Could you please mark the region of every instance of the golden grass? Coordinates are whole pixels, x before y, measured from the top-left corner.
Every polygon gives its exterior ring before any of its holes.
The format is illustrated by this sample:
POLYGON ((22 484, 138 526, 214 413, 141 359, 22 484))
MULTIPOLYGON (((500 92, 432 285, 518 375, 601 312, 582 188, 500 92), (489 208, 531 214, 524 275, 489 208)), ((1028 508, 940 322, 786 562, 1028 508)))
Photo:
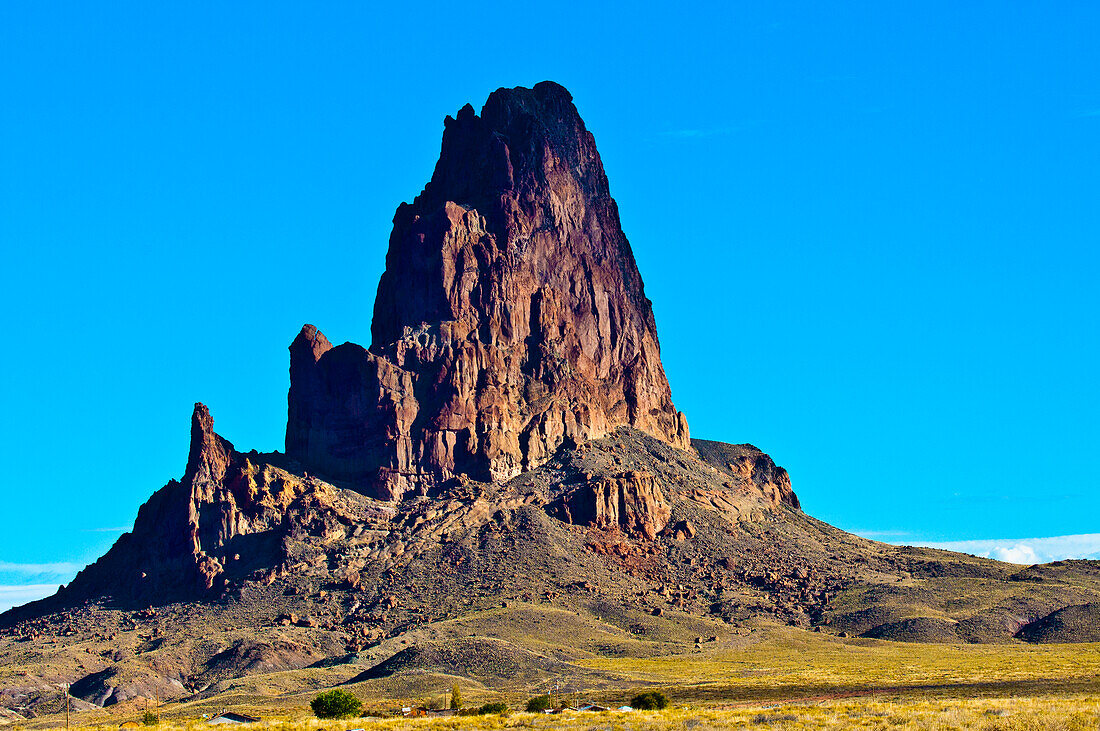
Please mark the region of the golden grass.
MULTIPOLYGON (((247 728, 286 731, 346 731, 359 728, 381 731, 493 731, 537 729, 572 731, 703 731, 738 728, 785 729, 883 729, 916 730, 949 729, 1085 731, 1100 728, 1100 695, 1079 695, 1048 698, 893 701, 863 699, 734 708, 675 708, 660 712, 567 713, 553 716, 519 713, 503 717, 495 716, 419 719, 394 718, 382 719, 267 721, 247 728)), ((157 727, 163 731, 196 731, 214 729, 199 720, 182 724, 165 724, 157 727)), ((115 729, 114 725, 82 728, 115 729)))
POLYGON ((862 688, 907 688, 913 686, 986 685, 1000 683, 1100 683, 1100 643, 1065 645, 989 645, 900 643, 865 639, 843 639, 797 631, 775 630, 766 640, 734 649, 719 649, 707 654, 645 659, 631 658, 601 658, 581 660, 576 664, 631 677, 640 682, 704 689, 712 685, 726 690, 730 698, 753 696, 753 691, 797 690, 862 688))
MULTIPOLYGON (((671 656, 644 658, 587 657, 574 661, 587 669, 570 677, 567 669, 558 680, 584 690, 569 697, 570 701, 593 701, 614 707, 625 703, 637 689, 661 687, 674 703, 694 706, 659 713, 603 714, 420 719, 360 719, 332 724, 309 719, 308 701, 318 690, 347 680, 360 668, 341 666, 251 676, 235 681, 232 689, 209 699, 164 705, 165 730, 211 728, 193 720, 226 708, 267 718, 263 728, 343 730, 361 727, 383 731, 470 731, 536 727, 592 731, 704 731, 711 728, 1100 729, 1100 643, 1067 645, 958 645, 898 643, 866 639, 848 639, 772 625, 671 656)), ((545 690, 544 684, 502 693, 466 679, 433 673, 408 673, 347 686, 370 708, 391 709, 449 693, 452 683, 459 682, 468 705, 500 700, 518 709, 529 696, 545 690)), ((141 716, 140 701, 75 714, 74 727, 114 729, 120 721, 141 716)), ((64 720, 56 715, 21 725, 31 728, 58 727, 64 720)))

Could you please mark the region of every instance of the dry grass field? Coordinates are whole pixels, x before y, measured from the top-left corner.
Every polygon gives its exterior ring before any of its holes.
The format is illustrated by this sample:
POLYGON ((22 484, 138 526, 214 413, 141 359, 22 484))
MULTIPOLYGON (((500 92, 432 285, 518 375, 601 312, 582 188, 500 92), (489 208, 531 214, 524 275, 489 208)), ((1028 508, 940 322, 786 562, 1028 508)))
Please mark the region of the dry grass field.
MULTIPOLYGON (((442 700, 455 682, 461 686, 466 706, 501 700, 514 709, 522 708, 526 698, 546 689, 545 681, 523 688, 493 689, 464 678, 420 670, 348 684, 350 668, 330 667, 249 676, 225 693, 202 700, 163 705, 160 729, 209 729, 201 719, 225 709, 261 716, 263 728, 404 731, 557 728, 581 731, 704 731, 711 728, 1024 729, 1100 729, 1100 644, 1052 645, 954 645, 903 643, 840 637, 771 625, 717 646, 650 658, 579 658, 574 665, 598 673, 605 681, 585 686, 582 675, 560 678, 560 698, 569 702, 595 702, 617 708, 640 689, 662 689, 674 704, 663 712, 532 714, 418 719, 370 717, 325 723, 311 718, 307 703, 320 688, 340 685, 355 693, 375 713, 442 700)), ((122 720, 138 720, 145 709, 144 700, 72 714, 72 727, 115 729, 122 720)), ((64 715, 55 714, 14 725, 23 728, 56 728, 64 725, 64 715)))
MULTIPOLYGON (((290 731, 348 731, 352 729, 375 729, 379 731, 495 731, 505 729, 561 729, 567 731, 707 731, 711 729, 753 728, 772 729, 870 729, 927 730, 951 729, 1085 731, 1100 728, 1100 694, 1014 699, 969 699, 957 700, 853 699, 791 703, 780 705, 753 705, 735 708, 678 707, 652 712, 565 713, 547 716, 519 712, 504 716, 417 719, 397 718, 369 718, 344 721, 294 720, 267 720, 249 727, 290 731)), ((158 726, 165 731, 197 731, 212 728, 203 722, 167 723, 158 726)), ((115 729, 115 724, 86 728, 115 729)))

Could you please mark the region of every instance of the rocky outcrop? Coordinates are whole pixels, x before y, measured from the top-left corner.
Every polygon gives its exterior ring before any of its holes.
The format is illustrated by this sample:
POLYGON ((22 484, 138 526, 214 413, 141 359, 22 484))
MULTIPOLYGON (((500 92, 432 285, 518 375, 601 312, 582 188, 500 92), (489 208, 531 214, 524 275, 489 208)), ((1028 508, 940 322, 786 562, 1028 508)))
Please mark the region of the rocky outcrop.
POLYGON ((654 475, 645 472, 629 471, 610 478, 589 480, 574 490, 550 511, 566 522, 603 529, 619 529, 625 532, 638 534, 652 540, 665 528, 671 515, 671 507, 657 483, 654 475))
POLYGON ((390 501, 461 474, 483 481, 501 481, 546 462, 559 447, 604 436, 620 426, 631 426, 680 448, 689 447, 687 419, 674 408, 663 368, 652 310, 619 218, 596 146, 564 87, 545 81, 532 88, 501 89, 491 95, 479 115, 468 105, 446 121, 441 154, 432 179, 413 203, 399 206, 377 295, 369 350, 349 343, 333 348, 313 326, 306 326, 292 344, 286 451, 304 468, 390 501))
POLYGON ((789 475, 785 469, 776 465, 769 455, 750 444, 728 444, 705 440, 693 439, 692 445, 704 461, 734 477, 743 484, 751 486, 768 501, 775 505, 786 505, 795 509, 801 509, 797 495, 794 493, 789 475))
POLYGON ((192 417, 189 457, 182 481, 172 480, 140 507, 132 532, 123 534, 107 554, 81 572, 62 593, 64 599, 101 595, 107 587, 117 600, 157 603, 172 598, 188 598, 222 589, 230 578, 240 578, 255 569, 280 565, 282 558, 282 535, 293 530, 310 530, 310 518, 319 506, 330 510, 337 500, 332 487, 316 480, 304 479, 261 461, 255 452, 245 456, 235 451, 232 444, 214 432, 213 420, 206 406, 196 403, 192 417))

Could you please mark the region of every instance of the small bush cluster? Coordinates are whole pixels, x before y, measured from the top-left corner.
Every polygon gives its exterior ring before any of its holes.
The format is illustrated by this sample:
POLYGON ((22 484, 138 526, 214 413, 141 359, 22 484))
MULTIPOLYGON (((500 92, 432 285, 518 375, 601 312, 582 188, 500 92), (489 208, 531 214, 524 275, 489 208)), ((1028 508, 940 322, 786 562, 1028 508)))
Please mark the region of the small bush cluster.
POLYGON ((668 698, 662 693, 658 691, 649 691, 636 695, 631 699, 630 706, 637 710, 660 710, 666 708, 669 704, 668 698))
POLYGON ((533 697, 528 700, 526 706, 526 712, 540 713, 550 709, 551 707, 551 697, 547 694, 537 696, 533 697))
POLYGON ((483 705, 477 709, 477 715, 503 714, 509 710, 506 704, 499 702, 491 702, 483 705))
POLYGON ((335 689, 318 694, 309 704, 316 717, 323 719, 344 719, 357 716, 362 709, 362 703, 357 697, 346 691, 339 689, 335 689))
POLYGON ((753 717, 752 722, 757 725, 766 725, 779 722, 787 722, 798 721, 799 717, 794 714, 788 713, 786 714, 758 714, 753 717))

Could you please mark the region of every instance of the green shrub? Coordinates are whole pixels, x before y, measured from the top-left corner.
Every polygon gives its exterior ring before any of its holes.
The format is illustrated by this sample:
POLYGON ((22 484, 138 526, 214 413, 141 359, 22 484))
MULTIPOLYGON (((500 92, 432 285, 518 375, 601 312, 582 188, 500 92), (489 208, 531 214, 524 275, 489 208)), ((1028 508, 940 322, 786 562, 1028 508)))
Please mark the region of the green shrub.
POLYGON ((526 711, 529 712, 540 713, 551 708, 551 699, 549 695, 545 694, 530 698, 526 705, 526 711))
POLYGON ((478 708, 478 715, 503 714, 507 712, 508 708, 506 704, 499 702, 490 702, 492 703, 487 703, 478 708))
POLYGON ((454 684, 451 691, 450 708, 457 711, 462 708, 462 699, 460 689, 458 685, 454 684))
POLYGON ((669 702, 666 696, 662 693, 658 691, 648 691, 635 696, 632 698, 630 703, 631 707, 637 710, 658 710, 666 708, 669 702))
POLYGON ((357 697, 346 691, 340 689, 336 689, 318 694, 311 702, 310 706, 316 717, 323 719, 341 719, 354 717, 359 714, 362 709, 362 703, 357 697))
POLYGON ((158 724, 159 720, 156 714, 152 711, 146 710, 142 717, 142 723, 147 726, 154 726, 158 724))

